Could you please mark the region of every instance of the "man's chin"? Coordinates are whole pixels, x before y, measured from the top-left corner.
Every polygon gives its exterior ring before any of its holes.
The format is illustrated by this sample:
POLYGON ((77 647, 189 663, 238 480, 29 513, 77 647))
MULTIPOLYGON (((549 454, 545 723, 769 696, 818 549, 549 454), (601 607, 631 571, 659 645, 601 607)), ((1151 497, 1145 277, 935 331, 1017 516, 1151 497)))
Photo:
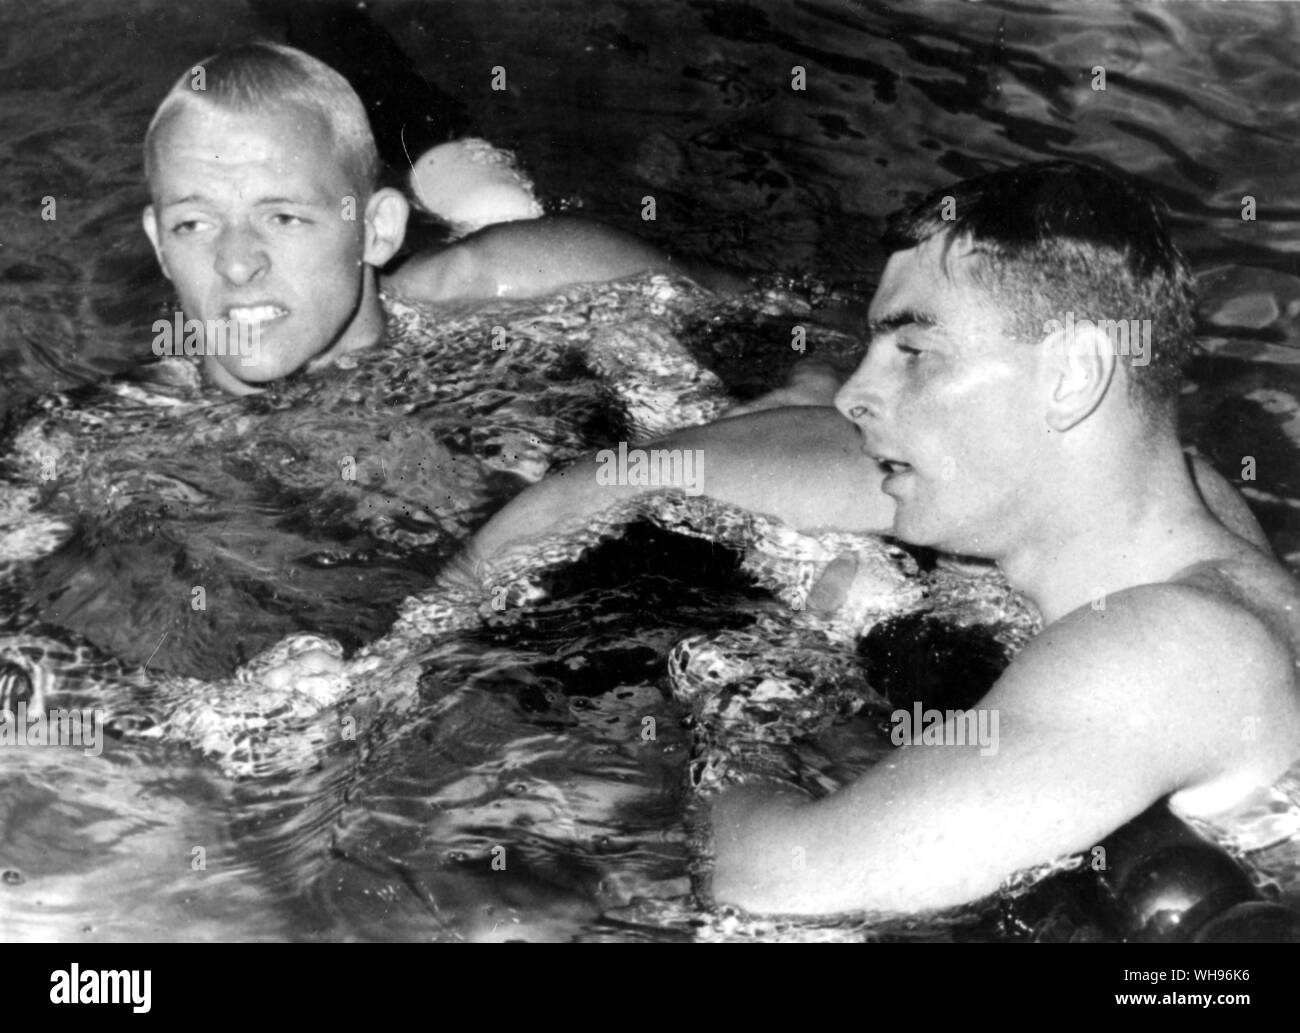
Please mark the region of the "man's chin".
POLYGON ((937 528, 913 517, 901 505, 897 505, 893 525, 890 533, 892 537, 909 546, 943 550, 944 546, 941 541, 944 537, 937 528))
POLYGON ((231 394, 249 394, 259 392, 268 384, 284 378, 303 366, 306 362, 294 364, 279 362, 254 362, 244 363, 238 356, 209 357, 204 363, 206 374, 215 385, 231 394))
POLYGON ((244 383, 255 386, 261 386, 285 378, 298 370, 303 364, 291 366, 277 364, 271 365, 253 365, 243 366, 236 362, 228 365, 222 363, 222 368, 232 377, 244 383))
POLYGON ((991 561, 995 557, 987 550, 987 540, 983 543, 977 538, 973 540, 970 535, 955 530, 951 525, 945 528, 932 523, 928 525, 915 521, 911 522, 896 519, 891 536, 906 546, 931 550, 938 553, 991 561))

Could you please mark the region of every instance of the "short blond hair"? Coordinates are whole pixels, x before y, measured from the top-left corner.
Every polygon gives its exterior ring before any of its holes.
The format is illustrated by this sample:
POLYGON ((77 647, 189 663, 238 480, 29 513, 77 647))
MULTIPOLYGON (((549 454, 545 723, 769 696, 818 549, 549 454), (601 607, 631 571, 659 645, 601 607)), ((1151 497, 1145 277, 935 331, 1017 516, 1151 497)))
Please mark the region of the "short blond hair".
POLYGON ((236 112, 262 112, 292 105, 320 116, 332 134, 334 151, 338 154, 354 186, 366 197, 375 189, 380 169, 380 161, 369 121, 362 102, 346 79, 328 65, 295 48, 266 42, 253 42, 225 50, 202 60, 178 79, 153 115, 144 140, 144 163, 146 180, 151 183, 156 166, 155 154, 157 133, 170 114, 191 103, 210 104, 236 112))

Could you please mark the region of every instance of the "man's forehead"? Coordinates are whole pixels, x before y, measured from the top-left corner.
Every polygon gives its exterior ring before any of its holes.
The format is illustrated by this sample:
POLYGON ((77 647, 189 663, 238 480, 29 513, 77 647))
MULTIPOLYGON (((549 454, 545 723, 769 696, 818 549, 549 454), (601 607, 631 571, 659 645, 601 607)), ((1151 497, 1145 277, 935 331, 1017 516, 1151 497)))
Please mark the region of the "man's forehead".
POLYGON ((891 254, 869 307, 868 321, 878 332, 895 327, 905 318, 906 322, 937 326, 968 322, 975 311, 992 309, 992 299, 975 281, 971 273, 979 259, 968 242, 958 239, 945 248, 946 238, 937 234, 914 247, 891 254))
POLYGON ((296 110, 266 113, 252 113, 229 111, 205 104, 187 104, 178 108, 159 129, 156 147, 156 173, 163 175, 184 168, 189 161, 216 168, 253 172, 262 170, 276 174, 304 173, 318 180, 333 170, 343 173, 341 163, 331 151, 329 126, 314 112, 296 110))

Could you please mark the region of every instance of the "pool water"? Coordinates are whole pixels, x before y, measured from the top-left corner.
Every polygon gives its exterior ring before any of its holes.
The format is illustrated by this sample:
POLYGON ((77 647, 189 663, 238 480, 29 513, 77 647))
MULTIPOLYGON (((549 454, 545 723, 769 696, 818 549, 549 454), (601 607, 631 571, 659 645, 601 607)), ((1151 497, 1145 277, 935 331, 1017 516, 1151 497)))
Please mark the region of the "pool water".
MULTIPOLYGON (((1300 570, 1300 279, 1294 267, 1298 77, 1289 53, 1296 18, 1286 5, 1035 6, 1002 4, 370 4, 368 9, 428 78, 464 102, 482 136, 517 151, 550 209, 583 212, 752 279, 755 292, 728 302, 670 280, 571 290, 552 300, 423 314, 417 334, 396 324, 392 349, 323 378, 299 378, 252 402, 197 395, 183 373, 156 367, 106 388, 100 382, 150 359, 151 323, 172 304, 141 230, 140 140, 153 108, 179 72, 221 45, 276 31, 273 4, 43 3, 0 12, 1 147, 11 186, 0 198, 0 357, 5 366, 0 633, 71 649, 66 698, 147 725, 202 682, 232 692, 239 666, 292 631, 327 634, 353 654, 377 639, 392 665, 358 677, 363 735, 251 777, 174 739, 119 733, 96 758, 70 749, 0 750, 0 939, 688 939, 768 936, 954 938, 979 925, 969 914, 886 923, 743 923, 692 907, 688 777, 694 716, 669 690, 667 664, 681 639, 778 631, 793 651, 825 640, 828 670, 846 672, 854 651, 790 612, 743 562, 743 549, 642 520, 577 561, 536 574, 538 599, 435 634, 402 601, 426 593, 465 537, 530 479, 586 450, 706 417, 729 395, 750 396, 782 375, 794 318, 809 326, 812 352, 854 354, 853 325, 884 263, 876 242, 884 217, 909 196, 1006 162, 1088 154, 1149 177, 1164 188, 1203 290, 1202 346, 1184 400, 1185 438, 1242 488, 1281 556, 1300 570), (585 360, 589 353, 677 357, 684 388, 629 406, 638 373, 585 360), (501 355, 480 344, 501 323, 515 342, 501 355), (486 86, 494 65, 505 64, 512 88, 497 94, 486 86), (807 91, 789 89, 792 65, 807 69, 807 91), (655 222, 638 217, 647 193, 657 198, 655 222), (1241 219, 1244 196, 1257 199, 1257 219, 1241 219)), ((810 786, 842 783, 883 753, 868 709, 792 749, 792 769, 810 786)))

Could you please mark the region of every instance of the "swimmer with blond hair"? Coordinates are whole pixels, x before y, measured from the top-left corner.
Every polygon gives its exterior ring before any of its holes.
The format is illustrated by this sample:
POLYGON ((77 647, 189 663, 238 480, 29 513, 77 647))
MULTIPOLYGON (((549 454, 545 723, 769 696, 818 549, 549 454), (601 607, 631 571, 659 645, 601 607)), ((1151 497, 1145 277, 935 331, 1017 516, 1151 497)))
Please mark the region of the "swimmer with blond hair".
POLYGON ((252 353, 204 354, 204 369, 212 383, 233 394, 249 394, 300 369, 325 367, 341 355, 370 347, 380 341, 385 323, 380 288, 414 302, 540 297, 570 284, 607 281, 650 272, 692 272, 637 238, 591 221, 570 217, 542 217, 518 195, 527 186, 494 156, 464 143, 435 149, 415 163, 413 184, 420 195, 459 213, 447 220, 465 230, 494 216, 514 220, 488 226, 437 252, 413 255, 387 276, 379 273, 403 245, 410 205, 400 190, 379 186, 380 161, 363 104, 345 78, 320 61, 291 47, 253 42, 205 59, 180 78, 158 107, 145 137, 145 170, 151 197, 142 220, 163 272, 174 285, 187 321, 231 327, 258 340, 252 353), (460 199, 446 193, 461 183, 460 199))

